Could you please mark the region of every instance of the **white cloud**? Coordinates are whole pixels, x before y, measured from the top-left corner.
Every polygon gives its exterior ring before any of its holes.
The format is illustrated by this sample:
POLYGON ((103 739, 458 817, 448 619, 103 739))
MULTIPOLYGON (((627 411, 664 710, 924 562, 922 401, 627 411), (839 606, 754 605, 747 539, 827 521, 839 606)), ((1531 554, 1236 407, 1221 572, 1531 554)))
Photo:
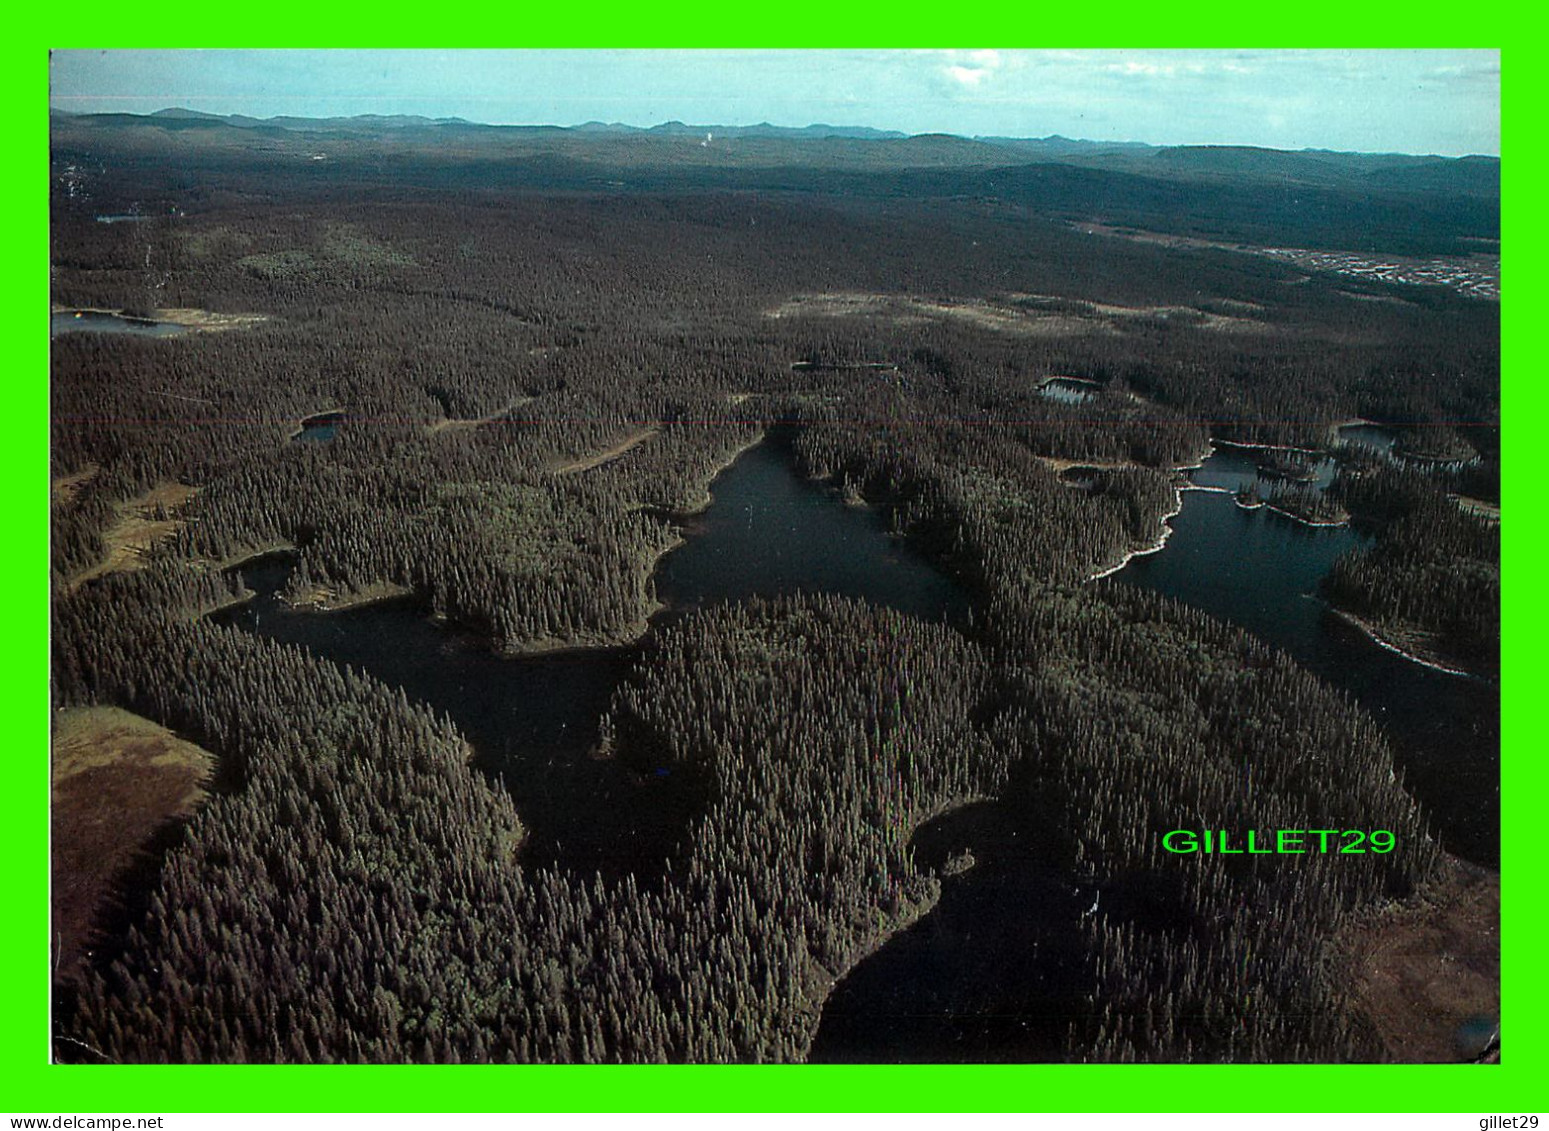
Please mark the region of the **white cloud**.
POLYGON ((941 72, 958 85, 971 89, 978 89, 995 76, 1005 62, 1001 52, 991 49, 982 49, 967 51, 947 51, 942 53, 944 60, 941 72))
POLYGON ((980 69, 957 65, 951 65, 946 68, 946 74, 955 81, 970 88, 976 88, 992 76, 993 72, 987 69, 980 69))

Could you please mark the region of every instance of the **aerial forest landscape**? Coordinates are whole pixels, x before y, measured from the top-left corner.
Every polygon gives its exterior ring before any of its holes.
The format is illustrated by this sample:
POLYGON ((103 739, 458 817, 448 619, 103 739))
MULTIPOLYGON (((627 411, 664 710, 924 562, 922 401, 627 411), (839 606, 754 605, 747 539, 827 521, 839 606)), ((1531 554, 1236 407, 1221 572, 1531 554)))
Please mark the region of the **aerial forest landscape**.
MULTIPOLYGON (((91 95, 177 54, 60 52, 50 114, 51 1047, 55 1063, 1481 1063, 1500 1060, 1500 159, 1495 141, 1170 137, 1148 118, 1091 131, 1051 117, 894 121, 863 103, 672 119, 655 104, 616 117, 372 102, 154 103, 178 78, 114 109, 91 95)), ((1479 71, 1498 106, 1498 52, 1328 52, 1347 78, 1410 66, 1443 94, 1479 71)), ((1277 64, 1248 54, 1096 52, 1052 65, 1197 82, 1277 64)), ((1035 53, 918 53, 885 65, 927 69, 966 99, 1044 64, 1035 53)), ((656 61, 662 67, 797 66, 793 53, 656 61)), ((511 84, 551 62, 534 51, 498 60, 511 84)), ((568 53, 585 77, 634 63, 568 53)))

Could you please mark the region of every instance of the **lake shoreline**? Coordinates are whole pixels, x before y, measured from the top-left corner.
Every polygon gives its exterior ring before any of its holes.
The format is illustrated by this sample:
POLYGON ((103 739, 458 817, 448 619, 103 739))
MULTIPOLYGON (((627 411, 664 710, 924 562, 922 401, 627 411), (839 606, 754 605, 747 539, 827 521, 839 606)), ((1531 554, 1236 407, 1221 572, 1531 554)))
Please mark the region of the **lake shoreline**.
POLYGON ((1311 528, 1336 528, 1349 527, 1352 518, 1347 514, 1342 519, 1323 521, 1310 519, 1263 499, 1249 503, 1225 488, 1206 488, 1219 493, 1234 494, 1234 505, 1242 510, 1251 512, 1266 510, 1311 528))
POLYGON ((355 590, 339 590, 325 584, 315 584, 292 598, 280 598, 286 605, 295 610, 328 613, 340 612, 386 600, 415 595, 413 590, 400 584, 389 582, 372 583, 355 590))
POLYGON ((157 308, 146 314, 130 314, 124 309, 113 309, 94 307, 73 307, 51 302, 50 310, 51 318, 56 315, 93 315, 117 318, 134 324, 173 326, 190 333, 206 333, 248 328, 270 320, 270 316, 261 314, 226 314, 195 308, 157 308))
MULTIPOLYGON (((816 974, 803 987, 802 1016, 811 1018, 807 1038, 800 1052, 801 1062, 807 1064, 829 1002, 840 983, 894 939, 921 922, 939 906, 947 877, 941 870, 916 870, 915 876, 935 880, 933 893, 927 898, 912 903, 862 938, 853 954, 848 956, 841 970, 833 973, 815 962, 816 974)), ((924 813, 911 825, 907 839, 910 843, 918 832, 928 824, 972 805, 995 800, 987 796, 974 795, 963 798, 954 798, 924 813)))
POLYGON ((1092 574, 1085 579, 1087 583, 1102 579, 1120 571, 1134 558, 1157 553, 1163 549, 1172 533, 1171 520, 1181 514, 1183 507, 1183 494, 1190 491, 1198 491, 1210 493, 1226 493, 1226 489, 1192 483, 1184 473, 1202 468, 1214 452, 1213 439, 1204 453, 1195 457, 1195 462, 1168 468, 1178 479, 1173 483, 1174 501, 1172 509, 1160 516, 1161 529, 1155 541, 1151 544, 1127 551, 1117 564, 1092 574))
POLYGON ((315 412, 291 421, 293 428, 287 435, 287 440, 293 442, 299 440, 311 428, 332 425, 336 426, 347 419, 347 409, 340 407, 315 412))
MULTIPOLYGON (((632 648, 640 644, 659 615, 672 609, 669 604, 653 598, 625 629, 579 638, 530 640, 512 646, 499 643, 487 628, 432 613, 429 618, 479 640, 487 650, 499 658, 513 660, 632 648)), ((428 605, 427 597, 415 588, 384 580, 350 592, 319 596, 330 587, 322 581, 294 599, 276 598, 294 612, 328 614, 361 608, 375 603, 399 599, 413 599, 428 605)), ((714 503, 711 491, 715 479, 735 463, 740 456, 767 440, 766 429, 713 464, 700 498, 684 510, 656 511, 675 527, 683 525, 708 509, 714 503)), ((687 543, 680 528, 668 542, 648 555, 642 555, 639 563, 647 585, 665 556, 687 543)), ((222 570, 237 569, 271 553, 298 553, 296 546, 277 544, 213 566, 222 570)), ((221 604, 225 607, 252 599, 251 595, 221 604)), ((638 510, 655 510, 647 506, 638 510)))
POLYGON ((1184 487, 1174 486, 1175 503, 1173 508, 1160 516, 1161 530, 1154 543, 1127 551, 1117 563, 1088 577, 1087 582, 1099 580, 1119 572, 1135 558, 1156 553, 1164 549, 1173 531, 1170 522, 1182 512, 1184 487))
POLYGON ((1463 668, 1448 666, 1441 662, 1441 657, 1436 655, 1419 655, 1407 650, 1385 636, 1381 628, 1357 616, 1330 603, 1325 602, 1330 612, 1338 618, 1356 629, 1378 646, 1406 660, 1426 668, 1462 678, 1483 679, 1480 675, 1463 668))
POLYGON ((1244 509, 1257 509, 1261 507, 1286 518, 1312 528, 1337 528, 1349 526, 1351 520, 1348 514, 1341 519, 1325 521, 1310 519, 1274 504, 1273 502, 1266 501, 1255 506, 1248 506, 1238 503, 1244 509))

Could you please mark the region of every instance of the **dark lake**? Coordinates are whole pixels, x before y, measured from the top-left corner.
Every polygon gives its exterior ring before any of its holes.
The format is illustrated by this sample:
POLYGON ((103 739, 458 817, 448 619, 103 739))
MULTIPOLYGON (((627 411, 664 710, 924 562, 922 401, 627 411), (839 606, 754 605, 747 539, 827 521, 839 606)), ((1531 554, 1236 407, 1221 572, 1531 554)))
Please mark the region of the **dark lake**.
POLYGON ((1068 1027, 1086 1011, 1084 996, 1096 976, 1080 923, 1098 895, 1092 887, 1074 884, 1048 861, 1061 858, 1062 850, 1044 835, 1058 824, 1037 818, 1028 808, 1007 800, 974 804, 921 826, 912 841, 917 866, 937 869, 950 855, 971 852, 974 863, 968 872, 944 878, 939 904, 917 924, 894 936, 840 980, 828 999, 808 1058, 815 1062, 1033 1062, 1061 1060, 1068 1027))
MULTIPOLYGON (((1349 527, 1311 527, 1266 509, 1244 510, 1228 494, 1186 491, 1182 512, 1169 523, 1174 530, 1162 552, 1133 559, 1112 581, 1157 590, 1244 628, 1292 655, 1300 664, 1350 694, 1382 724, 1391 739, 1407 786, 1428 810, 1444 845, 1455 854, 1494 867, 1499 862, 1499 687, 1493 683, 1432 670, 1381 648, 1336 616, 1316 596, 1319 583, 1340 555, 1368 544, 1368 537, 1349 527)), ((1237 450, 1222 449, 1190 476, 1198 484, 1235 488, 1252 469, 1252 460, 1237 450)))
POLYGON ((844 504, 834 493, 797 476, 786 451, 770 441, 748 450, 712 484, 713 505, 685 525, 686 544, 663 558, 654 576, 659 596, 673 607, 696 606, 751 597, 823 592, 858 598, 928 620, 957 619, 967 613, 967 593, 889 533, 885 522, 872 510, 844 504))
POLYGON ((177 324, 95 311, 64 311, 51 314, 50 338, 66 333, 80 332, 124 334, 153 337, 168 337, 181 335, 186 332, 186 328, 177 324))
MULTIPOLYGON (((1082 995, 1095 977, 1085 951, 1082 918, 1097 912, 1165 928, 1166 905, 1153 891, 1093 889, 1048 868, 1058 849, 1040 842, 1054 822, 1013 786, 1004 800, 973 805, 922 827, 912 840, 917 863, 935 868, 952 853, 971 852, 975 865, 963 874, 944 877, 940 902, 932 912, 857 965, 837 984, 824 1009, 810 1059, 833 1062, 1033 1062, 1062 1059, 1061 1037, 1084 1010, 1082 995)), ((1158 590, 1253 632, 1358 700, 1387 730, 1408 789, 1421 801, 1448 850, 1494 868, 1499 862, 1499 699, 1495 685, 1430 670, 1383 650, 1337 618, 1313 594, 1338 555, 1368 545, 1369 537, 1348 527, 1312 527, 1265 509, 1245 510, 1227 493, 1188 490, 1164 550, 1136 558, 1102 584, 1130 584, 1158 590)), ((1195 484, 1232 491, 1259 478, 1255 451, 1222 447, 1190 476, 1195 484)), ((1326 487, 1334 472, 1331 459, 1316 463, 1316 483, 1326 487)))
MULTIPOLYGON (((1202 467, 1189 472, 1190 481, 1198 486, 1222 488, 1234 492, 1240 487, 1251 486, 1257 481, 1262 494, 1267 496, 1278 485, 1274 476, 1265 472, 1262 465, 1271 462, 1270 453, 1259 450, 1221 445, 1202 467)), ((1297 482, 1307 482, 1322 490, 1333 482, 1337 467, 1335 459, 1302 456, 1292 453, 1301 468, 1305 469, 1308 478, 1297 482)))
MULTIPOLYGON (((635 648, 599 649, 516 659, 494 657, 484 641, 429 619, 418 602, 406 598, 328 614, 292 611, 272 597, 292 562, 273 557, 241 568, 258 599, 218 614, 217 620, 305 646, 334 661, 355 665, 451 717, 476 748, 478 766, 504 780, 531 835, 523 859, 589 874, 659 876, 704 800, 690 772, 649 764, 640 752, 595 758, 599 718, 635 656, 635 648)), ((1096 903, 1134 919, 1146 914, 1148 894, 1079 886, 1045 863, 1057 855, 1045 839, 1057 821, 1035 813, 1025 799, 979 803, 926 824, 913 837, 916 859, 927 868, 971 852, 974 866, 944 880, 939 906, 848 973, 826 1003, 812 1054, 819 1061, 1035 1061, 1053 1059, 1093 977, 1081 924, 1096 903)), ((1360 700, 1388 729, 1410 788, 1428 806, 1449 849, 1492 865, 1498 857, 1498 723, 1494 687, 1432 672, 1385 652, 1332 617, 1312 593, 1336 556, 1366 541, 1350 528, 1312 528, 1264 510, 1245 511, 1227 494, 1190 491, 1164 550, 1135 560, 1105 583, 1155 588, 1255 632, 1360 700)), ((803 591, 855 596, 927 619, 958 622, 969 608, 966 593, 891 536, 879 516, 795 475, 785 449, 770 441, 746 452, 713 482, 711 507, 683 524, 687 542, 660 561, 653 582, 667 609, 652 620, 656 628, 710 603, 803 591)), ((1253 454, 1222 449, 1192 476, 1198 484, 1232 488, 1257 476, 1253 454)))
MULTIPOLYGON (((417 599, 401 598, 331 613, 292 610, 274 595, 294 564, 291 555, 272 555, 239 568, 257 599, 222 611, 211 619, 308 648, 319 655, 363 670, 451 717, 475 748, 478 766, 505 782, 531 835, 523 855, 528 864, 557 864, 584 874, 659 873, 703 800, 700 785, 685 771, 617 758, 595 758, 599 720, 635 655, 636 648, 591 649, 510 659, 496 657, 483 640, 431 619, 417 599)), ((746 452, 713 482, 711 507, 690 521, 687 542, 663 558, 655 575, 656 592, 668 607, 653 620, 659 624, 695 607, 754 596, 820 591, 858 597, 927 619, 960 616, 969 606, 962 590, 891 536, 878 516, 794 475, 786 451, 768 442, 746 452)))

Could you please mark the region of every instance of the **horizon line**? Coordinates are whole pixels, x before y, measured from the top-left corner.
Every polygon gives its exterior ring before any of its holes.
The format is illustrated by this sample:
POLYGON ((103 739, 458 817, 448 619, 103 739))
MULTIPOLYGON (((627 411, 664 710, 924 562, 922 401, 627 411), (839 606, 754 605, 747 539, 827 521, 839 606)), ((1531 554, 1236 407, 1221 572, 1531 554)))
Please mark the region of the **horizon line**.
MULTIPOLYGON (((867 131, 885 136, 873 139, 852 137, 849 141, 901 141, 937 137, 980 143, 1069 141, 1085 145, 1158 149, 1244 149, 1275 153, 1428 158, 1451 161, 1478 159, 1501 161, 1499 153, 1473 152, 1453 155, 1395 150, 1355 150, 1316 146, 1287 149, 1247 142, 1196 142, 1160 143, 1131 139, 1102 140, 1052 133, 1046 135, 964 134, 941 129, 916 133, 858 124, 813 121, 801 126, 782 125, 765 119, 749 123, 728 122, 692 123, 675 118, 643 126, 619 120, 607 121, 595 118, 567 125, 551 122, 485 122, 456 115, 438 116, 416 113, 363 113, 348 115, 281 114, 261 116, 235 111, 226 113, 201 110, 184 104, 169 105, 153 111, 124 111, 107 109, 73 110, 55 104, 51 97, 48 112, 73 117, 117 115, 150 119, 176 112, 219 120, 242 118, 264 123, 288 120, 316 122, 407 119, 418 120, 433 125, 458 124, 490 129, 548 129, 572 131, 594 126, 645 133, 671 126, 710 132, 718 129, 745 130, 762 127, 792 132, 820 129, 867 131)), ((92 101, 143 100, 140 95, 94 95, 92 101)), ((339 96, 374 100, 377 95, 339 96)))

